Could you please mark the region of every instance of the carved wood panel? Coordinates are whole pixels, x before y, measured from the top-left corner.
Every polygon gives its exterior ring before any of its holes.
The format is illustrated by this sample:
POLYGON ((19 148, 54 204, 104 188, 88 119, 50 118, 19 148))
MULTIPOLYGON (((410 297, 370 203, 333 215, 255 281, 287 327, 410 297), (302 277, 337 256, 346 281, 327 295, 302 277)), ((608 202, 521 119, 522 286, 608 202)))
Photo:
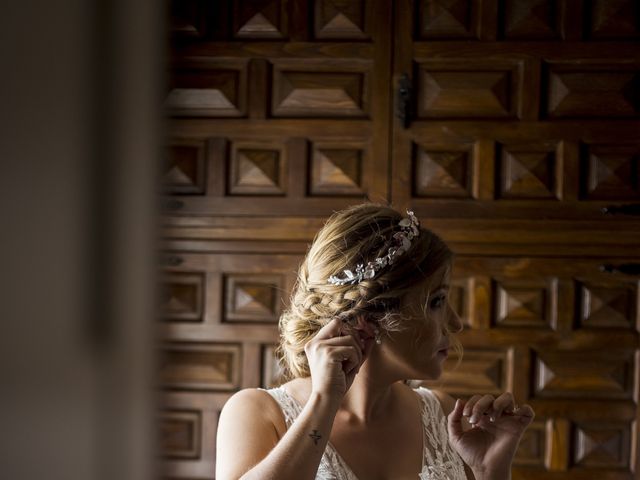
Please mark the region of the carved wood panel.
POLYGON ((390 105, 390 3, 379 0, 342 1, 336 0, 227 1, 206 3, 175 0, 173 11, 175 16, 170 58, 170 80, 165 100, 169 121, 168 161, 164 170, 166 220, 177 224, 190 215, 213 215, 221 211, 230 214, 252 215, 295 214, 294 205, 320 216, 345 206, 354 198, 382 200, 388 198, 388 121, 390 105), (225 18, 232 21, 223 26, 225 18))
POLYGON ((465 299, 461 303, 475 306, 462 316, 465 327, 460 336, 465 349, 460 365, 455 357, 448 359, 441 380, 425 383, 434 388, 442 388, 454 395, 468 396, 478 391, 494 392, 511 391, 523 402, 531 403, 538 417, 521 444, 515 462, 513 478, 553 478, 554 471, 563 478, 585 478, 586 471, 594 468, 615 478, 633 478, 633 451, 637 426, 638 396, 640 392, 640 349, 638 345, 640 293, 638 277, 612 275, 601 268, 608 260, 507 257, 475 257, 462 255, 457 257, 453 273, 454 285, 467 285, 454 294, 465 299), (466 315, 486 317, 488 321, 469 320, 466 315))
POLYGON ((640 195, 640 75, 638 3, 632 0, 397 0, 172 0, 170 11, 169 79, 164 102, 169 118, 165 153, 160 158, 163 188, 163 256, 158 382, 163 394, 159 419, 164 477, 176 479, 214 479, 216 421, 225 401, 239 388, 278 385, 283 373, 275 357, 277 321, 293 286, 298 262, 324 220, 334 210, 367 200, 412 208, 427 227, 439 233, 457 254, 449 300, 463 320, 465 353, 457 370, 452 357, 441 380, 432 385, 458 395, 509 390, 535 407, 538 416, 525 435, 516 456, 513 479, 633 479, 639 468, 640 295, 637 276, 627 274, 639 260, 640 221, 634 220, 640 195), (399 80, 406 73, 411 91, 406 124, 400 118, 399 80))

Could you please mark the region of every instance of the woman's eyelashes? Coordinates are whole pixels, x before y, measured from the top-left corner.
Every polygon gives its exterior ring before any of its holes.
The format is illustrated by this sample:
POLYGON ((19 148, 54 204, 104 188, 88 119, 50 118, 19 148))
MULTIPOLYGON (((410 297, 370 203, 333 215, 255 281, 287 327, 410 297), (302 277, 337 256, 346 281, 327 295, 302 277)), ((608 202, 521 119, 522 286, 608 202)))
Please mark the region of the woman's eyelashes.
POLYGON ((429 304, 429 308, 433 310, 436 310, 441 308, 445 306, 447 299, 446 295, 442 294, 438 295, 437 295, 432 299, 430 300, 429 304))

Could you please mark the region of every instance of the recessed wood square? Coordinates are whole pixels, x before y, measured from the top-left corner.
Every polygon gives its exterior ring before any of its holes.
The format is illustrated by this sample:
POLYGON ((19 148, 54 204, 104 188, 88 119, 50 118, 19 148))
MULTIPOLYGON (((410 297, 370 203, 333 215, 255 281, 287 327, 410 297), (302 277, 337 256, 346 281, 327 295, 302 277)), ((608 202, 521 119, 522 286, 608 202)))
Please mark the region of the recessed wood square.
POLYGON ((436 149, 426 146, 416 146, 413 168, 413 193, 415 197, 448 198, 472 198, 471 188, 473 172, 471 154, 469 149, 461 150, 444 150, 436 149))
POLYGON ((281 39, 286 37, 287 33, 287 21, 288 17, 285 3, 281 0, 274 0, 266 2, 259 2, 243 0, 237 0, 232 2, 234 7, 233 14, 234 37, 245 39, 281 39))
POLYGON ((557 158, 555 145, 546 146, 542 145, 536 146, 500 145, 498 149, 500 153, 498 157, 499 169, 498 197, 502 198, 517 199, 560 199, 556 188, 560 184, 558 176, 562 175, 561 160, 557 158))
POLYGON ((438 381, 423 382, 431 388, 442 388, 450 392, 461 395, 472 395, 481 392, 498 395, 503 392, 506 384, 507 360, 506 352, 502 350, 485 350, 465 348, 462 361, 459 367, 455 368, 458 360, 456 355, 451 355, 445 362, 443 375, 438 381))
POLYGON ((201 417, 200 412, 188 410, 164 410, 160 416, 160 450, 164 458, 173 458, 196 459, 200 457, 201 431, 201 417))
POLYGON ((334 196, 344 196, 363 195, 363 150, 359 149, 314 146, 311 161, 309 191, 311 195, 334 196))
POLYGON ((235 344, 210 344, 172 343, 167 345, 162 349, 160 372, 160 378, 162 386, 171 388, 201 390, 231 390, 239 388, 241 347, 235 344))
POLYGON ((286 191, 285 181, 287 174, 286 170, 287 166, 285 150, 284 146, 273 144, 264 145, 256 144, 234 143, 231 149, 231 153, 228 184, 228 191, 230 195, 285 195, 286 191))
POLYGON ((605 284, 579 283, 577 287, 577 295, 579 300, 578 319, 578 325, 583 328, 607 329, 612 328, 634 329, 636 325, 636 317, 638 293, 635 284, 605 284))
POLYGON ((372 7, 371 2, 367 0, 351 0, 347 1, 325 0, 316 0, 314 3, 315 7, 314 14, 314 30, 315 38, 322 39, 352 39, 363 40, 369 38, 367 19, 367 13, 372 7))
POLYGON ((446 63, 426 62, 417 64, 417 114, 419 118, 515 118, 517 114, 518 98, 520 94, 518 90, 519 70, 516 65, 492 64, 488 62, 473 62, 466 60, 446 63))
POLYGON ((536 396, 548 398, 582 398, 615 399, 631 399, 633 394, 632 390, 634 370, 633 353, 628 351, 614 351, 598 350, 578 352, 539 351, 535 352, 532 364, 534 368, 534 388, 536 396))
POLYGON ((368 117, 369 97, 368 73, 361 71, 341 71, 334 67, 330 70, 326 67, 321 66, 313 71, 307 71, 301 67, 297 69, 281 69, 276 66, 273 70, 272 114, 276 117, 368 117))
POLYGON ((432 0, 422 0, 415 2, 416 12, 417 34, 420 39, 465 39, 477 36, 479 3, 469 1, 447 2, 432 0))
POLYGON ((585 423, 579 422, 574 429, 574 438, 573 463, 577 466, 587 468, 603 468, 628 470, 630 465, 631 437, 631 425, 623 423, 585 423))
POLYGON ((276 355, 276 345, 265 345, 262 349, 262 369, 261 382, 263 388, 273 388, 278 386, 285 382, 285 371, 276 355))
POLYGON ((205 63, 186 67, 176 67, 172 69, 169 91, 164 103, 170 114, 176 116, 225 117, 239 117, 244 115, 246 102, 246 64, 226 68, 222 63, 218 62, 211 65, 205 63))
POLYGON ((162 177, 162 181, 165 192, 171 194, 204 194, 206 181, 205 174, 205 142, 177 141, 167 146, 166 151, 167 155, 162 177))
POLYGON ((568 117, 577 118, 581 117, 624 118, 637 117, 640 111, 640 67, 626 64, 596 65, 585 67, 578 65, 554 65, 549 66, 546 80, 548 94, 546 110, 549 117, 568 117))
POLYGON ((163 319, 173 322, 201 322, 203 311, 203 298, 205 286, 205 279, 204 274, 172 272, 174 273, 164 275, 162 283, 162 301, 161 305, 163 319))
POLYGON ((547 281, 536 281, 501 279, 494 281, 495 307, 495 327, 500 328, 508 328, 521 327, 547 329, 555 329, 557 320, 557 279, 551 279, 547 281))
POLYGON ((504 15, 503 22, 503 36, 508 39, 534 40, 553 39, 560 39, 560 19, 559 2, 555 0, 503 0, 504 9, 499 12, 504 15))
POLYGON ((584 198, 596 200, 636 200, 640 198, 640 145, 636 144, 628 145, 606 145, 591 144, 584 145, 581 151, 583 172, 581 189, 584 198))
POLYGON ((225 308, 223 316, 223 322, 263 322, 276 324, 280 316, 282 303, 284 279, 280 276, 274 275, 252 275, 230 274, 225 277, 225 308))

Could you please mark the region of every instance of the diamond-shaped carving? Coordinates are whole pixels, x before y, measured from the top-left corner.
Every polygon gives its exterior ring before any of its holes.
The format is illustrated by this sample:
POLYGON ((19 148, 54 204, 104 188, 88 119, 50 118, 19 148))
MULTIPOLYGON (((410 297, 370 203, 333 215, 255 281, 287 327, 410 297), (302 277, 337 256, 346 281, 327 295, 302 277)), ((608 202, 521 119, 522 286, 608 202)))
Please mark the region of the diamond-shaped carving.
POLYGON ((587 197, 594 199, 632 199, 640 197, 640 150, 639 146, 593 145, 588 148, 586 163, 586 184, 584 189, 587 197))
POLYGON ((553 0, 506 0, 505 7, 504 35, 508 38, 536 39, 541 38, 553 38, 557 36, 556 23, 557 2, 553 0))
POLYGON ((364 29, 364 17, 365 11, 363 1, 345 0, 317 0, 315 3, 315 36, 318 38, 342 38, 346 39, 351 38, 356 38, 361 39, 366 37, 364 29))
POLYGON ((470 327, 470 319, 468 318, 466 305, 468 296, 466 290, 466 286, 462 281, 458 280, 456 283, 451 285, 449 291, 449 303, 462 322, 465 327, 470 327))
POLYGON ((363 193, 362 186, 362 150, 327 148, 316 148, 312 160, 310 193, 314 195, 359 195, 363 193))
POLYGON ((207 3, 200 0, 175 0, 170 2, 170 30, 171 34, 177 37, 182 37, 204 39, 207 35, 207 21, 209 17, 208 13, 207 3))
POLYGON ((626 468, 629 466, 629 458, 631 437, 629 431, 629 426, 624 424, 579 424, 575 430, 575 447, 574 460, 575 464, 584 467, 626 468))
POLYGON ((593 10, 590 13, 590 36, 594 38, 637 38, 640 34, 640 25, 638 22, 639 8, 640 6, 636 0, 592 0, 589 4, 593 10))
POLYGON ((235 37, 242 38, 283 38, 284 34, 282 30, 283 23, 281 14, 282 10, 281 0, 253 0, 251 1, 241 0, 234 3, 235 9, 235 37))
POLYGON ((261 149, 234 145, 231 163, 229 193, 234 194, 275 195, 284 194, 284 175, 281 155, 283 151, 265 148, 261 149))
POLYGON ((176 194, 200 194, 204 193, 205 177, 205 168, 204 162, 205 158, 204 147, 204 143, 180 144, 170 145, 167 149, 167 154, 166 163, 163 176, 163 184, 165 192, 176 194))
POLYGON ((282 284, 282 277, 270 275, 231 275, 226 278, 225 289, 225 304, 224 321, 243 322, 277 322, 280 311, 282 284))
POLYGON ((163 317, 172 321, 201 321, 202 317, 203 301, 204 279, 202 275, 173 273, 166 276, 163 282, 162 289, 163 294, 162 303, 163 317))
POLYGON ((183 344, 175 343, 168 345, 163 349, 160 368, 160 377, 162 385, 167 387, 206 390, 230 390, 238 387, 239 378, 240 346, 223 344, 183 344))
POLYGON ((635 294, 634 289, 630 286, 609 286, 583 285, 580 289, 581 303, 580 322, 583 327, 592 328, 633 328, 635 314, 634 310, 635 298, 635 294))
POLYGON ((440 71, 421 69, 421 83, 419 87, 418 112, 421 117, 505 117, 512 116, 512 91, 511 87, 512 77, 511 71, 440 71))
POLYGON ((173 411, 163 411, 160 416, 160 447, 163 457, 167 458, 196 459, 200 456, 201 424, 201 414, 197 411, 181 410, 173 411))
POLYGON ((587 395, 594 398, 608 398, 617 399, 630 398, 632 394, 631 387, 633 372, 632 355, 625 352, 617 352, 616 356, 612 356, 608 351, 606 356, 601 352, 550 352, 539 352, 536 356, 534 364, 535 391, 538 396, 552 398, 575 398, 587 395))
POLYGON ((555 295, 555 281, 548 285, 504 283, 496 284, 496 324, 501 327, 524 327, 555 328, 555 321, 554 301, 555 295))
MULTIPOLYGON (((552 71, 549 75, 548 114, 553 117, 632 117, 637 115, 640 108, 640 75, 634 72, 615 70, 621 70, 619 66, 611 65, 609 70, 559 71, 552 71)), ((572 67, 562 67, 567 70, 572 67)))
POLYGON ((363 95, 363 75, 356 73, 328 72, 283 72, 275 78, 274 114, 281 116, 287 115, 296 116, 324 116, 335 115, 358 116, 362 115, 363 95))
POLYGON ((516 148, 504 147, 502 151, 500 162, 501 166, 500 196, 509 198, 556 198, 555 192, 556 178, 556 166, 555 151, 521 151, 516 148))
POLYGON ((421 38, 455 38, 460 37, 464 38, 472 36, 475 19, 475 14, 474 9, 476 4, 467 0, 424 0, 419 3, 419 34, 421 38))
POLYGON ((168 422, 177 421, 172 425, 161 428, 161 432, 166 434, 168 438, 161 437, 160 447, 166 446, 170 448, 161 448, 159 452, 167 454, 162 462, 162 478, 182 478, 187 479, 206 478, 206 472, 215 472, 216 432, 220 413, 226 400, 230 397, 230 393, 217 393, 197 391, 184 391, 173 390, 163 392, 159 395, 158 400, 164 412, 161 416, 161 422, 166 418, 168 422), (194 419, 197 414, 198 420, 194 419))
POLYGON ((285 382, 285 371, 278 359, 276 355, 276 346, 269 345, 262 348, 262 379, 261 383, 263 388, 274 388, 285 382))
POLYGON ((205 65, 201 68, 185 68, 175 70, 172 74, 170 89, 165 101, 165 105, 173 116, 186 116, 238 117, 243 114, 245 100, 244 85, 246 81, 246 66, 241 67, 237 70, 231 70, 223 67, 217 68, 205 65))
POLYGON ((514 465, 532 467, 532 466, 543 467, 545 463, 546 439, 545 422, 541 420, 536 419, 526 430, 521 440, 514 458, 514 465))
POLYGON ((445 361, 443 376, 437 381, 423 383, 434 388, 438 385, 446 385, 449 392, 462 395, 472 395, 480 391, 499 395, 505 388, 506 358, 506 352, 499 350, 477 350, 465 348, 460 366, 456 369, 458 360, 455 354, 445 361))
POLYGON ((433 151, 427 148, 419 148, 417 154, 414 170, 414 195, 418 197, 470 197, 470 164, 468 151, 433 151))

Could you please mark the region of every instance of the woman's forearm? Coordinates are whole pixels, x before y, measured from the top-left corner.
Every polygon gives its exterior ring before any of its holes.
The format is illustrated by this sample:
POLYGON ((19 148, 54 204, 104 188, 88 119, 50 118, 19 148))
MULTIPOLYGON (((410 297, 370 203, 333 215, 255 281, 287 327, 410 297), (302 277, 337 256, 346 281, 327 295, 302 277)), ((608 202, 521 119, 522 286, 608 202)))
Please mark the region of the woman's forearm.
POLYGON ((323 395, 312 393, 310 397, 302 411, 278 443, 264 459, 240 478, 244 480, 264 479, 301 480, 311 480, 315 479, 318 468, 329 438, 335 416, 339 406, 338 402, 323 395))

